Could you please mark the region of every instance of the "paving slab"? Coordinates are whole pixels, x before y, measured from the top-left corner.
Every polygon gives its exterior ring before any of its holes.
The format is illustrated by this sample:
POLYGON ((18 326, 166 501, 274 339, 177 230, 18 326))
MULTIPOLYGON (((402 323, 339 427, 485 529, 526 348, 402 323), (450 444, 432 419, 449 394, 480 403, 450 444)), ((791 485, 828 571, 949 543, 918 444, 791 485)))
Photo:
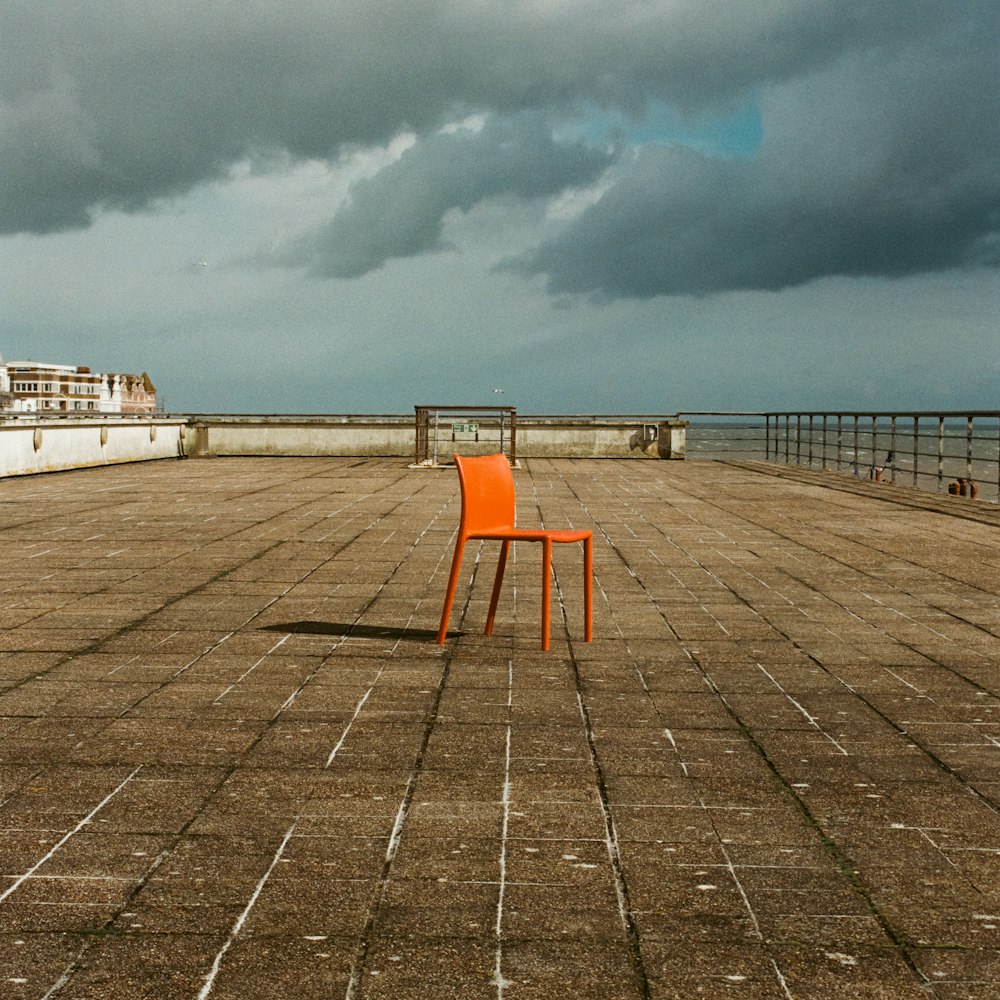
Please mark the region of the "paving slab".
POLYGON ((595 534, 594 642, 583 643, 578 552, 556 552, 551 650, 539 651, 538 547, 518 546, 509 566, 493 636, 482 636, 496 551, 470 545, 447 644, 434 642, 460 507, 454 471, 412 470, 396 459, 258 459, 155 462, 0 481, 0 952, 0 996, 14 1000, 157 998, 590 998, 994 998, 1000 992, 1000 510, 994 505, 759 463, 525 460, 516 475, 520 525, 590 526, 595 534))

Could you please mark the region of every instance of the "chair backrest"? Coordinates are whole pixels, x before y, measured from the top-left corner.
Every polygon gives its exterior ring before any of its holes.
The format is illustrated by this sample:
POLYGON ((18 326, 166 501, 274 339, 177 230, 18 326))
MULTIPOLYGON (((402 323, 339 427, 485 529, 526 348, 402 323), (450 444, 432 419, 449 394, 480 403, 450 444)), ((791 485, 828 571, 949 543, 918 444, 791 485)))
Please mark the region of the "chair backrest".
POLYGON ((513 528, 515 520, 515 490, 513 477, 508 459, 504 453, 481 457, 464 457, 455 455, 462 493, 461 534, 472 535, 484 531, 494 531, 513 528))

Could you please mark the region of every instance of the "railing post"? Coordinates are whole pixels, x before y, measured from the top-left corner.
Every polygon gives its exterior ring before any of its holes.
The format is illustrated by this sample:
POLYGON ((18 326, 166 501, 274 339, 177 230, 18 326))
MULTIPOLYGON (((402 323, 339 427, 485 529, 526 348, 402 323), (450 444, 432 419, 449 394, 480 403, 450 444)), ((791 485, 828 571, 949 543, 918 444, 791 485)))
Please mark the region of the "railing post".
POLYGON ((853 467, 855 477, 860 477, 859 464, 859 415, 855 414, 853 418, 853 446, 854 456, 853 467))
POLYGON ((822 414, 822 435, 821 458, 822 467, 825 472, 827 461, 827 414, 822 414))
POLYGON ((997 502, 1000 503, 1000 419, 999 417, 997 422, 998 444, 998 458, 997 481, 997 502))
POLYGON ((836 458, 836 471, 839 473, 842 467, 842 451, 843 439, 842 414, 837 413, 837 435, 836 458))
POLYGON ((937 476, 938 492, 941 492, 943 484, 944 448, 944 430, 945 418, 939 415, 938 422, 938 431, 937 476))
POLYGON ((800 413, 796 415, 796 465, 801 465, 801 447, 802 425, 802 415, 800 413))
POLYGON ((808 465, 811 470, 813 463, 813 433, 814 415, 810 413, 808 417, 808 465))
POLYGON ((415 454, 414 465, 420 465, 426 460, 428 443, 427 435, 428 431, 427 424, 427 412, 424 407, 417 405, 415 408, 415 454))
POLYGON ((895 486, 895 465, 896 443, 896 415, 894 414, 891 418, 890 445, 890 451, 891 461, 888 463, 890 468, 890 482, 895 486))
POLYGON ((871 465, 870 478, 874 479, 876 474, 876 469, 878 460, 877 455, 877 417, 872 415, 871 419, 872 423, 871 440, 871 465))
POLYGON ((967 416, 966 443, 966 476, 967 480, 972 480, 973 429, 974 419, 972 415, 967 416))
POLYGON ((785 464, 788 464, 790 460, 790 415, 786 414, 785 419, 785 464))
POLYGON ((919 441, 920 437, 919 432, 919 416, 914 415, 913 420, 913 487, 918 489, 919 479, 919 474, 918 470, 919 460, 919 441))

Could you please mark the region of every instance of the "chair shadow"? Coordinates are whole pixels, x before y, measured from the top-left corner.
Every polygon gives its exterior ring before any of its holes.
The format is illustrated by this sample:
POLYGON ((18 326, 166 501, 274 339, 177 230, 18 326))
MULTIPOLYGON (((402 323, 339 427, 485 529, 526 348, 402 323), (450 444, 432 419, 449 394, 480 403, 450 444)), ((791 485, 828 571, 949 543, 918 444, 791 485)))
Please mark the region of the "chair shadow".
MULTIPOLYGON (((354 638, 403 639, 421 641, 437 641, 437 631, 432 629, 370 625, 355 623, 339 623, 307 620, 263 626, 261 630, 283 633, 348 637, 354 638)), ((457 630, 447 632, 447 638, 454 638, 465 634, 457 630)))

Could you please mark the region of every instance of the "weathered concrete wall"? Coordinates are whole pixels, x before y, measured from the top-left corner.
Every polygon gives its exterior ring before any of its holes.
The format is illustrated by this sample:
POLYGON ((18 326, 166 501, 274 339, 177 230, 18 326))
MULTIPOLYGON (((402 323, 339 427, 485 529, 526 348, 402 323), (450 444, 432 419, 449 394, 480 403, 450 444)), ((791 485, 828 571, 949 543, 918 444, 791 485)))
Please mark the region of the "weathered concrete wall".
MULTIPOLYGON (((232 456, 360 456, 414 458, 415 434, 413 417, 401 415, 286 416, 198 415, 170 417, 135 417, 112 419, 106 417, 11 419, 0 423, 0 477, 164 458, 232 456)), ((519 417, 517 425, 517 457, 684 458, 684 422, 653 418, 547 417, 519 417)), ((442 429, 438 445, 439 461, 448 462, 455 450, 463 454, 490 453, 499 449, 486 428, 480 443, 460 434, 454 442, 450 430, 442 429)))
POLYGON ((253 456, 339 456, 412 457, 414 453, 414 426, 412 417, 386 415, 374 417, 336 417, 318 416, 305 418, 237 416, 192 417, 185 433, 185 451, 190 457, 253 456))
POLYGON ((667 422, 653 418, 644 421, 640 418, 630 422, 625 418, 519 418, 517 426, 517 457, 664 458, 684 458, 684 433, 687 423, 683 421, 667 422))
POLYGON ((96 418, 18 420, 0 424, 0 477, 166 458, 182 456, 184 418, 141 418, 114 420, 96 418))
MULTIPOLYGON (((413 457, 415 441, 414 419, 403 415, 286 417, 276 416, 205 415, 192 417, 185 435, 185 452, 192 457, 251 455, 413 457)), ((661 418, 525 417, 517 416, 517 457, 683 458, 685 421, 665 421, 661 418)), ((461 433, 454 442, 447 425, 442 425, 437 449, 439 460, 448 461, 455 450, 463 454, 487 454, 498 450, 497 429, 484 426, 483 442, 461 433)))

